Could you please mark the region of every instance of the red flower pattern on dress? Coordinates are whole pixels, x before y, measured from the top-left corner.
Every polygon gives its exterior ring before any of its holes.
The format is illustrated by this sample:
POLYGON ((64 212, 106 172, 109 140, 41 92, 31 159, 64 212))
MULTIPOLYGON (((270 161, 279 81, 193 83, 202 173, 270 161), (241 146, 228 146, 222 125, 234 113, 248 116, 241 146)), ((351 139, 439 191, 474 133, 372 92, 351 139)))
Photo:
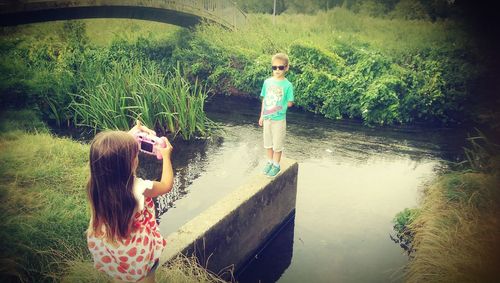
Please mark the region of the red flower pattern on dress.
POLYGON ((107 273, 112 277, 123 281, 132 282, 138 281, 145 277, 151 269, 155 262, 160 256, 166 244, 166 242, 158 231, 158 226, 156 223, 153 199, 146 196, 144 208, 142 212, 137 212, 134 216, 133 231, 126 240, 122 241, 117 247, 104 241, 101 237, 87 236, 88 246, 94 260, 94 265, 96 269, 107 273))

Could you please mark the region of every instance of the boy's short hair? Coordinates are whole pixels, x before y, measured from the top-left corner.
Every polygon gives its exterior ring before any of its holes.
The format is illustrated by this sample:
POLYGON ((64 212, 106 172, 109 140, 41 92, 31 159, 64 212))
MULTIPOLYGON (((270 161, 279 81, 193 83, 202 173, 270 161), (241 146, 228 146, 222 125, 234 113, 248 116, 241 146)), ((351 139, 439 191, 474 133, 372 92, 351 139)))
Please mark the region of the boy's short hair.
POLYGON ((287 54, 283 53, 278 53, 274 55, 273 54, 271 62, 275 60, 276 59, 280 60, 285 62, 285 65, 288 65, 289 63, 289 58, 287 54))

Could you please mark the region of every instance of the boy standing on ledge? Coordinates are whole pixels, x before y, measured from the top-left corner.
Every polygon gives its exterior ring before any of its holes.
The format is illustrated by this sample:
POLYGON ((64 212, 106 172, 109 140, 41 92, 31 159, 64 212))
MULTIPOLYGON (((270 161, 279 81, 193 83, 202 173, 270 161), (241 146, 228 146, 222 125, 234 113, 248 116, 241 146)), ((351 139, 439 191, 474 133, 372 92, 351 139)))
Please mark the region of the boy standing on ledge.
POLYGON ((270 177, 275 177, 280 171, 280 163, 282 152, 284 148, 284 143, 286 132, 286 115, 287 109, 293 105, 294 97, 292 84, 284 77, 289 68, 289 59, 287 55, 283 53, 278 53, 273 56, 271 61, 272 65, 272 77, 265 80, 261 91, 262 103, 261 112, 259 120, 259 126, 263 126, 263 138, 268 160, 262 172, 270 177))

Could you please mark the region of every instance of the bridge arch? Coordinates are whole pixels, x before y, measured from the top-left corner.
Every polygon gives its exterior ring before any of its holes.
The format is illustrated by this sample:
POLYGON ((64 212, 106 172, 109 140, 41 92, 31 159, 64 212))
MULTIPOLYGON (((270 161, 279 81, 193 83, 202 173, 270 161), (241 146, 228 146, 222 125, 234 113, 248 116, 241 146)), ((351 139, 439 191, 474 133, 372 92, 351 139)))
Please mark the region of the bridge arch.
POLYGON ((246 20, 246 16, 231 0, 80 0, 76 1, 60 0, 0 0, 0 26, 7 26, 47 21, 92 18, 129 18, 156 21, 187 27, 195 25, 204 20, 220 24, 228 28, 233 29, 243 24, 246 20))

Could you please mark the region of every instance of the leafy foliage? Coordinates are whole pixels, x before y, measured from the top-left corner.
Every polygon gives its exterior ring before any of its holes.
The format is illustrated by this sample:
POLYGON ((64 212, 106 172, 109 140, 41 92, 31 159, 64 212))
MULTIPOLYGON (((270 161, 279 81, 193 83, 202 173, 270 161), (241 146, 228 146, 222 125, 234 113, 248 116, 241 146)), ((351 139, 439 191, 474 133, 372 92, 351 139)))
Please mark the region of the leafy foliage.
MULTIPOLYGON (((333 119, 352 118, 361 119, 367 124, 385 124, 424 122, 433 123, 458 123, 470 119, 472 112, 464 106, 473 102, 472 95, 482 71, 480 65, 482 58, 456 22, 432 23, 428 21, 372 18, 365 13, 356 14, 344 8, 337 8, 313 16, 281 14, 273 27, 271 15, 249 15, 247 24, 238 31, 230 31, 212 24, 203 24, 192 30, 175 30, 167 36, 156 38, 150 33, 136 37, 122 33, 103 47, 90 43, 91 38, 85 34, 85 26, 78 21, 60 26, 57 40, 50 34, 31 44, 9 37, 3 39, 0 68, 4 77, 0 84, 2 105, 13 105, 22 101, 27 105, 35 104, 49 120, 64 122, 74 119, 73 108, 68 108, 73 93, 81 99, 95 93, 116 97, 116 107, 129 107, 134 93, 160 91, 136 81, 137 77, 158 83, 160 74, 176 73, 177 61, 182 69, 182 77, 194 86, 202 82, 207 92, 258 97, 263 80, 270 76, 270 57, 277 52, 287 52, 290 57, 290 70, 286 77, 294 84, 297 106, 333 119)), ((118 112, 121 117, 129 117, 137 105, 118 112)), ((385 7, 390 11, 403 3, 395 2, 385 7)), ((133 24, 135 32, 142 26, 133 24)), ((354 1, 350 7, 354 9, 357 5, 354 1)))
POLYGON ((154 62, 127 59, 123 58, 119 61, 114 61, 110 66, 100 63, 85 65, 81 88, 78 93, 72 95, 73 100, 70 106, 75 112, 75 120, 77 124, 81 124, 96 129, 127 129, 135 119, 139 119, 145 124, 155 128, 160 134, 172 133, 174 137, 180 134, 183 139, 189 140, 195 135, 207 135, 210 121, 205 115, 203 108, 207 93, 204 87, 197 82, 191 84, 182 74, 179 65, 171 72, 164 74, 154 62))
POLYGON ((159 46, 147 38, 140 37, 134 42, 130 43, 122 38, 118 37, 105 47, 90 46, 84 22, 70 21, 63 24, 61 38, 55 41, 50 37, 25 47, 21 42, 11 42, 10 47, 3 50, 2 57, 11 58, 0 65, 3 74, 10 78, 1 84, 2 94, 1 98, 5 105, 14 105, 19 101, 25 101, 23 107, 37 107, 47 120, 59 123, 73 121, 77 124, 91 127, 95 129, 126 129, 138 117, 151 127, 156 127, 160 133, 171 132, 174 136, 179 135, 185 139, 189 139, 196 135, 205 135, 210 124, 203 111, 203 107, 207 91, 199 82, 190 83, 180 72, 180 66, 174 66, 170 61, 154 59, 163 58, 158 54, 174 50, 171 46, 159 46))

